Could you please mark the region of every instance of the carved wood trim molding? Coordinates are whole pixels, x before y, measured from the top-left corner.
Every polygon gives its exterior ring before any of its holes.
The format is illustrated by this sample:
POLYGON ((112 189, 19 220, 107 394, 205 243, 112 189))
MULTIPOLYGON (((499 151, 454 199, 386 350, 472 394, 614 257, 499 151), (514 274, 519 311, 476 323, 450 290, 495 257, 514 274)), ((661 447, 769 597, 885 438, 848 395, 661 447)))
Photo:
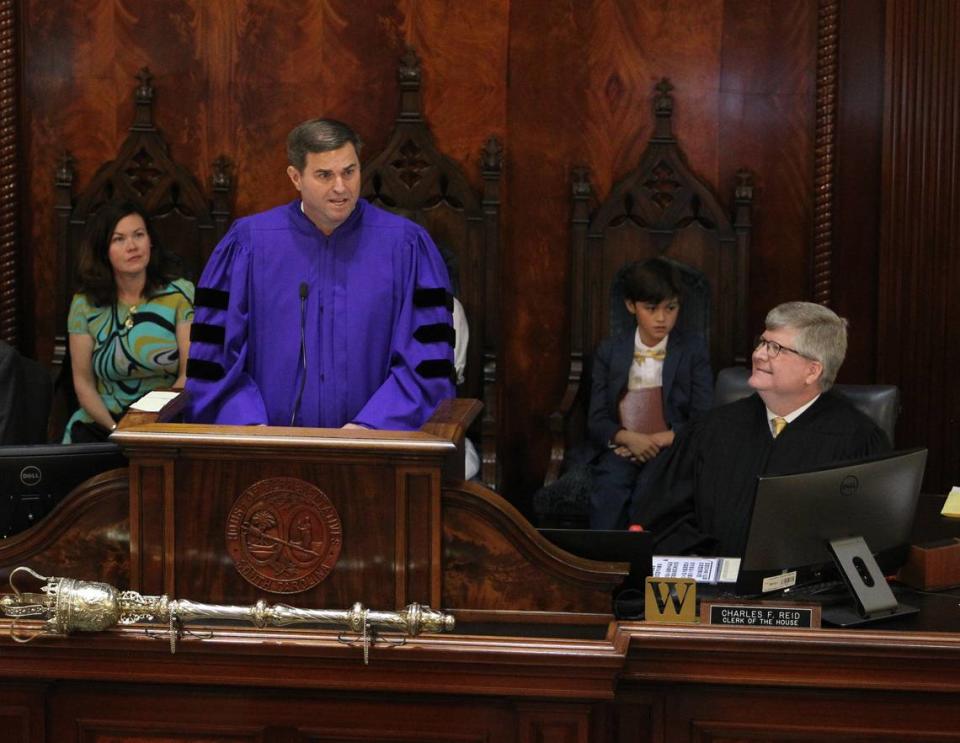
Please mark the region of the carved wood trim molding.
POLYGON ((813 300, 825 305, 831 304, 832 278, 832 245, 836 126, 836 108, 838 89, 838 32, 839 0, 819 0, 817 32, 815 140, 814 242, 812 256, 812 278, 813 300))
POLYGON ((18 163, 19 155, 17 89, 19 74, 17 3, 13 0, 0 0, 0 338, 14 346, 18 345, 19 270, 18 221, 20 195, 18 177, 18 163))

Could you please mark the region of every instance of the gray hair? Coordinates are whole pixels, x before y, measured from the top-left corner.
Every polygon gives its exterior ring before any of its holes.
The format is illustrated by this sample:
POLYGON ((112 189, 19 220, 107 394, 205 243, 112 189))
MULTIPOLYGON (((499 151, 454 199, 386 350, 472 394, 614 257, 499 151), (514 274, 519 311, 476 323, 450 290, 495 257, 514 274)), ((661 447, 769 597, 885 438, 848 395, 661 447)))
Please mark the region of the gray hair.
POLYGON ((358 155, 362 147, 362 142, 354 130, 346 124, 338 120, 320 118, 302 122, 289 133, 287 140, 287 151, 288 163, 302 172, 305 167, 308 153, 320 153, 339 149, 348 143, 352 143, 358 155))
POLYGON ((770 310, 766 317, 765 324, 767 329, 772 330, 787 328, 796 330, 795 350, 804 356, 820 362, 823 370, 819 383, 822 391, 826 391, 832 386, 845 357, 847 346, 847 332, 848 322, 826 307, 815 303, 795 301, 781 304, 770 310))

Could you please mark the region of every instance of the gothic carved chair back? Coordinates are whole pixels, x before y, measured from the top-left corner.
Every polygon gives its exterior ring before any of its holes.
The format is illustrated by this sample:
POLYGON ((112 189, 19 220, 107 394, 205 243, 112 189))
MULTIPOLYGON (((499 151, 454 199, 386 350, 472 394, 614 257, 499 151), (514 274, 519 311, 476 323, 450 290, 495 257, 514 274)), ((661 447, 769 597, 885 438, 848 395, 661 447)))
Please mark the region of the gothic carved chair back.
POLYGON ((483 401, 484 409, 478 433, 482 463, 481 478, 490 488, 497 485, 496 437, 497 421, 496 365, 499 316, 497 265, 499 222, 499 188, 503 148, 494 136, 488 139, 481 153, 482 195, 472 189, 460 167, 438 150, 422 113, 420 96, 421 74, 418 57, 411 48, 401 58, 399 69, 401 106, 394 130, 384 150, 362 166, 363 182, 361 195, 375 205, 404 215, 425 227, 438 246, 448 267, 455 294, 463 305, 469 324, 470 337, 464 382, 457 395, 483 401))
POLYGON ((686 289, 677 326, 703 334, 708 343, 714 370, 744 361, 749 353, 747 329, 748 256, 750 235, 751 177, 745 170, 738 173, 732 220, 711 189, 691 171, 672 131, 673 89, 666 79, 657 84, 653 99, 654 131, 637 167, 615 185, 606 200, 591 212, 592 191, 586 167, 575 168, 573 176, 570 355, 567 387, 560 410, 551 417, 553 444, 547 482, 555 481, 562 469, 565 453, 584 438, 590 391, 589 356, 603 338, 630 328, 635 324, 624 305, 620 274, 628 263, 659 256, 676 263, 686 289))
MULTIPOLYGON (((72 295, 76 287, 76 266, 79 249, 88 221, 104 204, 115 201, 131 201, 140 205, 152 219, 158 240, 180 258, 185 276, 195 281, 214 247, 229 227, 231 216, 229 204, 232 187, 228 160, 222 155, 213 163, 212 196, 209 200, 202 192, 195 177, 170 157, 167 144, 154 122, 152 76, 147 68, 142 68, 134 93, 135 109, 133 123, 115 158, 99 167, 88 186, 76 198, 73 193, 76 176, 73 157, 67 151, 59 162, 56 175, 56 226, 58 253, 57 323, 53 361, 56 373, 64 366, 67 348, 66 321, 72 295)), ((57 387, 66 387, 68 397, 72 389, 68 374, 60 373, 57 387)))

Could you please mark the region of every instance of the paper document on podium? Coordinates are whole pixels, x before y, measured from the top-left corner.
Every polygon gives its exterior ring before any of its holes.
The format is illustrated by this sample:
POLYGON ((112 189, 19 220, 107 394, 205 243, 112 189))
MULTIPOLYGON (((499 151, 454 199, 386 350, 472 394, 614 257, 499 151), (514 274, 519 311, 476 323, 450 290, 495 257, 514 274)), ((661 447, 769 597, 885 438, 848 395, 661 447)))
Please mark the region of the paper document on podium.
POLYGON ((174 399, 180 394, 180 390, 155 390, 146 394, 130 406, 131 410, 143 412, 158 412, 169 402, 174 399))
POLYGON ((698 583, 736 583, 739 571, 741 559, 730 557, 712 557, 658 556, 654 555, 653 559, 652 572, 653 577, 662 578, 692 578, 698 583))

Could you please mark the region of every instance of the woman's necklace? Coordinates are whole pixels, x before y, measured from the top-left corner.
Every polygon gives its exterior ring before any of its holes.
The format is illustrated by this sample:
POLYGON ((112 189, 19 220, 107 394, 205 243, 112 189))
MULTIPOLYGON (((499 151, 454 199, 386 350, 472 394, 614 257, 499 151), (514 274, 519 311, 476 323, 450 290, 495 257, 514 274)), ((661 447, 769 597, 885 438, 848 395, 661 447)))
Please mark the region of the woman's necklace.
MULTIPOLYGON (((128 330, 134 326, 135 322, 135 315, 137 312, 140 301, 139 297, 134 304, 129 304, 127 315, 123 323, 124 327, 128 330)), ((118 299, 118 303, 123 300, 118 299)))

